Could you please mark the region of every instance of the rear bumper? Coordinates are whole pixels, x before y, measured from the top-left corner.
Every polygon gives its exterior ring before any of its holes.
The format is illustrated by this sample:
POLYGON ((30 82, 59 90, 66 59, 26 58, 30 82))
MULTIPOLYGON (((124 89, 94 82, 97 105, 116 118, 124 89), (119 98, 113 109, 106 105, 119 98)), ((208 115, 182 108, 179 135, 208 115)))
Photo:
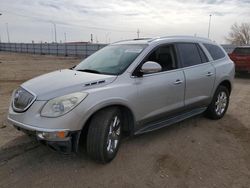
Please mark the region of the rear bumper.
POLYGON ((235 70, 238 71, 246 71, 250 72, 250 63, 248 64, 247 65, 238 63, 239 64, 235 63, 235 70))
POLYGON ((22 123, 14 120, 9 117, 8 116, 8 121, 18 130, 23 132, 29 135, 33 135, 39 142, 46 145, 55 150, 60 152, 65 153, 77 152, 78 150, 78 145, 81 132, 82 131, 71 131, 64 129, 46 129, 33 126, 22 123), (67 137, 59 140, 51 140, 41 139, 41 138, 37 136, 37 132, 56 132, 59 131, 69 131, 69 133, 67 137))

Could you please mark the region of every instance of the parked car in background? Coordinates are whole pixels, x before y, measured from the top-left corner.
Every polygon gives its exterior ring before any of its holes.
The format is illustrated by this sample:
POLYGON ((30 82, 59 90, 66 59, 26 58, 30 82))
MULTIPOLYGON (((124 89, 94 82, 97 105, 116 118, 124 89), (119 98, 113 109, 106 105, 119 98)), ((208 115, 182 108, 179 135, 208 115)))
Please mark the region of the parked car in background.
POLYGON ((37 139, 58 150, 65 152, 77 151, 79 146, 79 138, 86 138, 86 147, 88 155, 93 159, 103 162, 109 162, 115 157, 121 142, 122 135, 136 135, 152 131, 181 121, 196 115, 204 113, 211 119, 219 119, 223 117, 227 110, 235 72, 234 65, 222 47, 208 39, 194 37, 177 36, 147 39, 136 39, 114 43, 100 50, 84 60, 74 68, 56 71, 37 77, 26 82, 14 91, 9 109, 8 119, 16 128, 35 135, 37 139))
POLYGON ((237 72, 246 72, 250 73, 250 46, 243 46, 241 47, 236 47, 231 54, 229 54, 230 57, 232 61, 234 61, 235 64, 235 68, 237 72))

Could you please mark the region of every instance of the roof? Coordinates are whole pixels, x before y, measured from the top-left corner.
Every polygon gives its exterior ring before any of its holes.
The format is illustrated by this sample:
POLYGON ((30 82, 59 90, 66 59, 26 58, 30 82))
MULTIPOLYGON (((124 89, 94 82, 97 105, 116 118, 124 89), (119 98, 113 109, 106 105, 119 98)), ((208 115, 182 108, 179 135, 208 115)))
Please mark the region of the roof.
POLYGON ((132 39, 119 41, 112 44, 148 44, 161 41, 168 42, 201 42, 205 42, 212 43, 214 42, 207 38, 206 38, 190 36, 181 36, 175 35, 177 36, 168 36, 162 37, 146 38, 132 39))

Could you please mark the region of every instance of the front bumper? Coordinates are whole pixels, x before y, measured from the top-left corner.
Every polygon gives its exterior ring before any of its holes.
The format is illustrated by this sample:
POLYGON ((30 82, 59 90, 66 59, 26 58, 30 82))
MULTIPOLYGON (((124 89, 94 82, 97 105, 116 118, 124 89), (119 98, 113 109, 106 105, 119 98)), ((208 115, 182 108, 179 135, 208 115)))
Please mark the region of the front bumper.
POLYGON ((37 127, 22 123, 12 119, 9 117, 8 116, 8 121, 18 130, 25 132, 25 133, 30 135, 34 135, 38 141, 46 145, 55 150, 59 151, 63 153, 77 152, 78 150, 78 145, 81 131, 70 131, 67 129, 50 129, 37 127), (60 132, 62 131, 67 131, 68 133, 67 137, 63 138, 49 139, 44 139, 38 136, 37 137, 37 133, 51 133, 60 132))
POLYGON ((52 129, 37 127, 22 123, 15 120, 9 117, 8 116, 8 121, 15 126, 19 127, 23 129, 31 131, 44 132, 48 132, 63 131, 70 131, 67 129, 52 129))

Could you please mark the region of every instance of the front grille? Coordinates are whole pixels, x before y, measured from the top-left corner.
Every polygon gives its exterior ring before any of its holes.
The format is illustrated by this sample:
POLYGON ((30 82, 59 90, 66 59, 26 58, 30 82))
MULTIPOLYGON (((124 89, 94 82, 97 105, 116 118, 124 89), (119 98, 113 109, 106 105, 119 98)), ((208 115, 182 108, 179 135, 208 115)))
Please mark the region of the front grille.
POLYGON ((18 112, 22 112, 28 109, 33 102, 34 102, 35 98, 35 96, 26 90, 21 87, 19 87, 15 92, 13 96, 13 107, 14 111, 18 112))

